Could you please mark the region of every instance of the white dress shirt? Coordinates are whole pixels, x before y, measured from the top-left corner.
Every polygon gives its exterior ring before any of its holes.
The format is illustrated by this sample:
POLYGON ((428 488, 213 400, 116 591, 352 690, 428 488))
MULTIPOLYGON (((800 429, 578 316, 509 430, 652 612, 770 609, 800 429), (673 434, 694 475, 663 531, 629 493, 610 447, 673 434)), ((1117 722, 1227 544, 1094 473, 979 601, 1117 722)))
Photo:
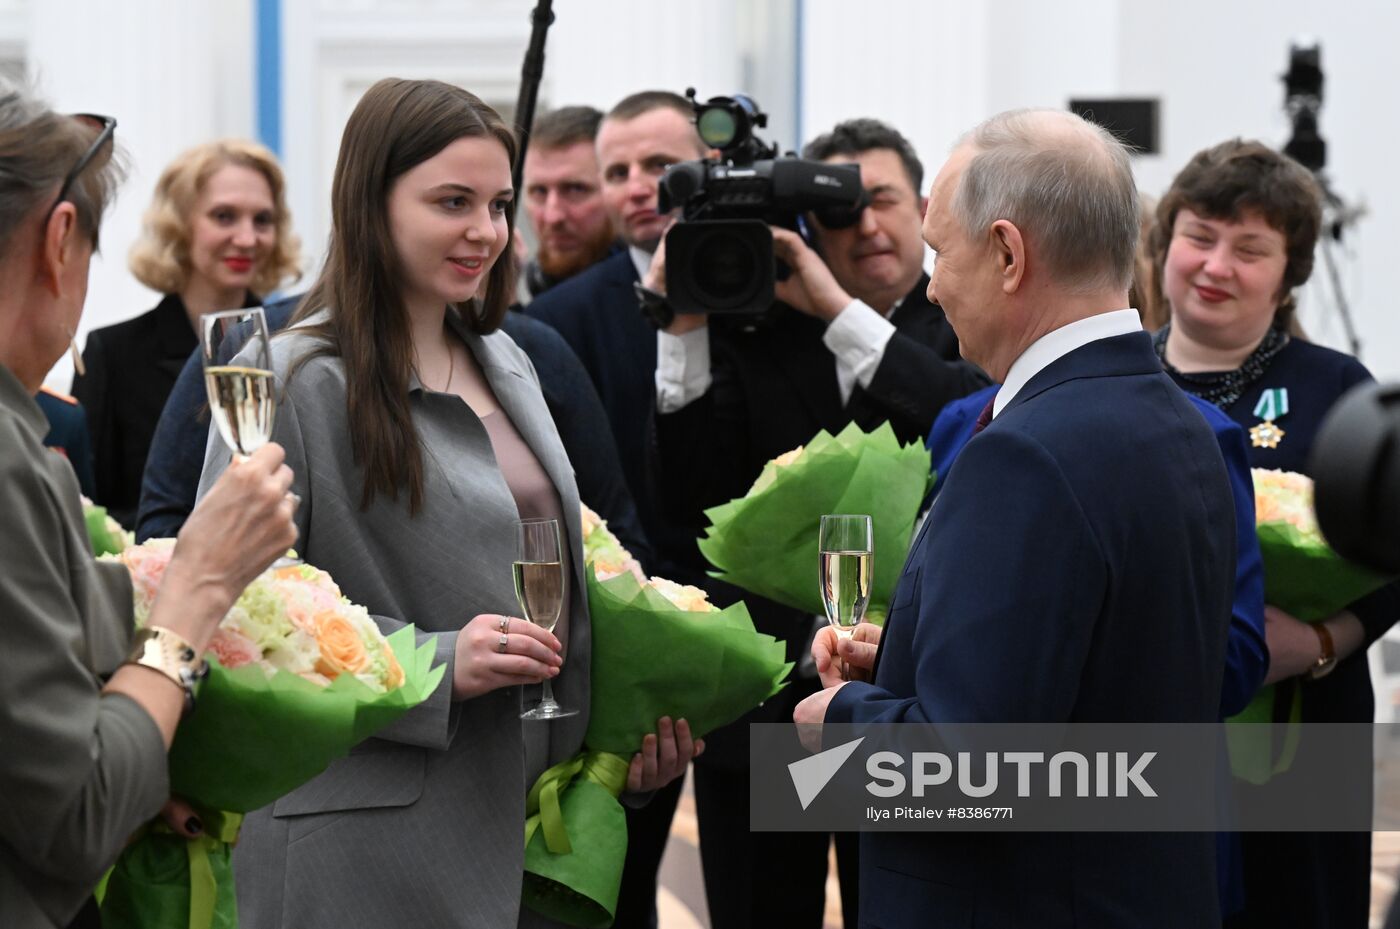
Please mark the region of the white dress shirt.
MULTIPOLYGON (((835 357, 838 386, 843 406, 848 403, 855 385, 869 386, 880 363, 888 343, 897 330, 887 317, 857 299, 853 299, 831 322, 823 335, 823 342, 835 357)), ((663 414, 677 411, 704 394, 712 386, 708 326, 678 336, 658 331, 656 383, 658 411, 663 414)), ((639 265, 639 274, 645 275, 646 265, 639 265)), ((633 261, 637 262, 637 250, 633 248, 633 261)), ((889 309, 891 315, 899 303, 889 309)))
POLYGON ((993 410, 993 418, 1001 413, 1005 408, 1035 375, 1063 356, 1091 342, 1143 330, 1137 310, 1129 308, 1099 314, 1073 322, 1047 333, 1029 346, 1012 364, 1002 386, 996 395, 993 410))

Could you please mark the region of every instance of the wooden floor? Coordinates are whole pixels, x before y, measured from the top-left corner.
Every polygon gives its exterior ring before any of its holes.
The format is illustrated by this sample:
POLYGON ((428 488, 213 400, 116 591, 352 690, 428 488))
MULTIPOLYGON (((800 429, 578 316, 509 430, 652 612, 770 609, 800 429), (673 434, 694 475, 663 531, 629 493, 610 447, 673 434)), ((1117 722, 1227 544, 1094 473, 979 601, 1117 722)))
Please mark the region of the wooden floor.
MULTIPOLYGON (((688 781, 678 807, 661 870, 661 885, 658 896, 659 929, 709 929, 700 864, 693 794, 688 781)), ((1372 929, 1380 929, 1384 922, 1386 911, 1397 890, 1396 876, 1400 873, 1400 832, 1375 833, 1373 845, 1372 898, 1372 929)), ((825 929, 843 929, 833 857, 828 869, 825 929)))

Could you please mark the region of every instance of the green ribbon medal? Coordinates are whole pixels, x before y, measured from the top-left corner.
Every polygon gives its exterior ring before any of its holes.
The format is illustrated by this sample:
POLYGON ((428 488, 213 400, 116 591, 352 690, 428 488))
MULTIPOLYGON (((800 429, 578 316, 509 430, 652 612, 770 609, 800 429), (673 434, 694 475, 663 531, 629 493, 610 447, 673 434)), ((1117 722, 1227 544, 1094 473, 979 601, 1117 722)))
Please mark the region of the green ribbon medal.
POLYGON ((1288 392, 1286 388, 1264 390, 1252 414, 1261 420, 1270 421, 1280 419, 1289 412, 1288 392))
POLYGON ((1286 432, 1274 423, 1289 412, 1288 393, 1286 388, 1264 390, 1252 414, 1263 420, 1249 430, 1252 446, 1258 448, 1276 449, 1286 432))

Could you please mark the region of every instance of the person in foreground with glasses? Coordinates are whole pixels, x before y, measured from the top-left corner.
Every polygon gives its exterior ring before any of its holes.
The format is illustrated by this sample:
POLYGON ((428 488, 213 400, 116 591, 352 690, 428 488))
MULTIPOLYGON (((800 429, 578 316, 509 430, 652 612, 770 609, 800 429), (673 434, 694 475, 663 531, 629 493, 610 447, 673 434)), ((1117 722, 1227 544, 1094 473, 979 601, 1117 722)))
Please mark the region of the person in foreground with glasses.
POLYGON ((65 461, 42 446, 46 420, 32 399, 48 370, 68 347, 81 315, 100 221, 121 174, 113 159, 114 119, 57 115, 14 86, 0 84, 0 443, 0 605, 5 645, 0 661, 0 915, 6 929, 63 926, 78 917, 103 871, 115 860, 129 836, 169 800, 165 755, 203 665, 200 657, 217 624, 249 582, 295 541, 289 473, 280 448, 271 445, 230 470, 214 485, 182 531, 147 627, 136 634, 128 570, 120 564, 99 564, 91 554, 74 474, 65 461))
POLYGON ((83 354, 84 369, 74 376, 72 392, 85 409, 92 438, 96 490, 94 498, 128 529, 135 528, 143 475, 159 418, 183 365, 198 343, 199 320, 208 313, 258 305, 262 297, 299 272, 299 244, 292 232, 283 175, 274 155, 260 144, 235 138, 201 144, 181 154, 163 170, 144 218, 143 233, 130 254, 130 269, 141 283, 164 295, 157 307, 135 318, 90 332, 83 354))
MULTIPOLYGON (((384 79, 368 89, 346 123, 332 186, 332 232, 324 270, 270 350, 280 401, 272 432, 297 475, 299 551, 307 562, 332 573, 346 596, 369 609, 386 633, 412 622, 448 668, 442 686, 423 703, 277 803, 246 816, 235 858, 239 915, 245 929, 363 926, 512 927, 535 918, 521 912, 525 790, 543 770, 578 753, 588 722, 591 635, 586 602, 578 495, 572 471, 528 357, 498 328, 516 287, 511 253, 514 137, 497 112, 465 90, 441 82, 384 79), (512 573, 516 556, 521 519, 554 519, 562 529, 558 560, 566 585, 553 634, 519 617, 512 573), (570 716, 522 723, 526 691, 547 680, 570 716)), ((677 777, 698 749, 684 723, 663 720, 633 760, 628 782, 631 792, 651 791, 677 777)), ((230 461, 225 446, 211 435, 201 491, 230 461)))

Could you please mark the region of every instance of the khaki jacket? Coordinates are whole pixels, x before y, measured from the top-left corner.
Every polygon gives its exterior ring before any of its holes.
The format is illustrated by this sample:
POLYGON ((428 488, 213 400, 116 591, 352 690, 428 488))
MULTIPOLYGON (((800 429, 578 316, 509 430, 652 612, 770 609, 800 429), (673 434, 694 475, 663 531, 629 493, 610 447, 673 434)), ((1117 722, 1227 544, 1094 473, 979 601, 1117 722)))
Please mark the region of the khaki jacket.
POLYGON ((123 696, 101 697, 102 679, 121 663, 129 648, 133 625, 130 582, 123 566, 96 562, 89 548, 76 478, 68 462, 41 444, 48 427, 42 412, 11 372, 0 365, 0 899, 0 926, 10 929, 64 926, 71 920, 133 831, 158 812, 168 793, 165 749, 155 721, 133 701, 123 696))

